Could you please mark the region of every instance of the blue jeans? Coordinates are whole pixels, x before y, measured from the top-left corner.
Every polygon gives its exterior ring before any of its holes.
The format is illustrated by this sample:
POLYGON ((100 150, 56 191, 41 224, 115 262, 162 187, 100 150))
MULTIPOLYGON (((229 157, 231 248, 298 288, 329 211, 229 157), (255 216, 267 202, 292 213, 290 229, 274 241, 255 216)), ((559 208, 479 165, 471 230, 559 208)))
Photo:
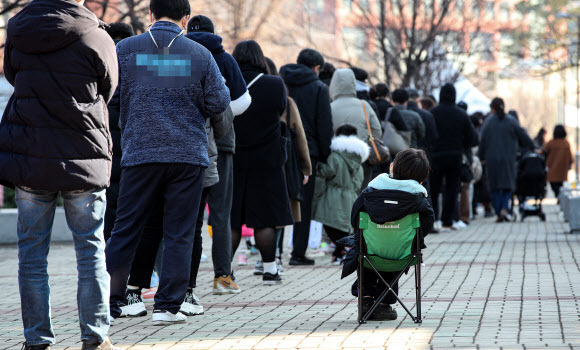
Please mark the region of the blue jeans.
MULTIPOLYGON (((17 187, 15 195, 18 211, 18 221, 17 226, 19 257, 19 284, 24 334, 27 345, 54 344, 55 337, 51 321, 50 292, 47 269, 47 257, 49 250, 58 192, 39 191, 17 187)), ((68 225, 73 234, 77 260, 78 280, 77 300, 79 320, 81 331, 81 340, 97 340, 101 343, 106 338, 109 328, 109 277, 106 270, 104 249, 103 226, 106 204, 105 189, 96 190, 61 192, 68 225)))
POLYGON ((511 190, 496 190, 491 192, 492 203, 495 211, 498 216, 503 208, 509 212, 510 211, 510 207, 509 202, 512 196, 511 190))

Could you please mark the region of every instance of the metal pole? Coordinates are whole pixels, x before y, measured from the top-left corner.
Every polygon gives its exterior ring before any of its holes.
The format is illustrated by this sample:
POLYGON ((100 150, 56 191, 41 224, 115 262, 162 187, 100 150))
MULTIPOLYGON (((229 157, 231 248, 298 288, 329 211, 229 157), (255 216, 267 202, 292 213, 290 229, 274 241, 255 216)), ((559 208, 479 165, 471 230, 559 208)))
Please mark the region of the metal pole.
POLYGON ((577 55, 576 59, 577 81, 576 108, 577 106, 577 120, 575 140, 576 146, 575 161, 576 183, 577 187, 580 182, 579 164, 580 156, 580 93, 580 16, 577 16, 577 41, 576 45, 577 55))

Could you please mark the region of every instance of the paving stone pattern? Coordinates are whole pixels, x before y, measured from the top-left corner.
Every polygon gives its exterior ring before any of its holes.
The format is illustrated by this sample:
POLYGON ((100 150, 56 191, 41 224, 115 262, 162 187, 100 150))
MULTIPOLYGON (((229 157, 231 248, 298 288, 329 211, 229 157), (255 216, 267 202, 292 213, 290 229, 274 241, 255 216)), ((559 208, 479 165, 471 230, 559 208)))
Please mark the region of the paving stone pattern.
MULTIPOLYGON (((243 293, 233 296, 211 296, 212 271, 210 263, 203 263, 198 282, 198 293, 206 310, 205 315, 189 318, 186 324, 163 327, 152 326, 150 317, 117 320, 109 332, 115 343, 128 349, 308 349, 312 348, 329 349, 561 349, 580 348, 580 234, 566 234, 568 227, 559 219, 555 205, 546 206, 549 220, 545 223, 531 217, 523 223, 497 224, 491 219, 479 219, 463 231, 427 236, 426 265, 423 269, 423 324, 416 326, 398 305, 399 320, 387 322, 370 322, 359 326, 356 320, 356 301, 349 293, 353 278, 341 281, 338 267, 329 265, 330 257, 318 258, 316 267, 287 267, 283 285, 278 287, 262 286, 260 278, 253 276, 251 267, 237 268, 236 274, 243 293)), ((69 245, 53 245, 49 258, 54 326, 58 342, 54 349, 80 349, 76 309, 76 275, 74 251, 69 245)), ((0 349, 21 349, 22 335, 17 278, 17 251, 15 247, 0 247, 0 282, 2 286, 0 302, 0 349)), ((402 278, 401 297, 414 306, 413 274, 402 278)), ((147 302, 148 310, 152 308, 151 302, 147 302)))

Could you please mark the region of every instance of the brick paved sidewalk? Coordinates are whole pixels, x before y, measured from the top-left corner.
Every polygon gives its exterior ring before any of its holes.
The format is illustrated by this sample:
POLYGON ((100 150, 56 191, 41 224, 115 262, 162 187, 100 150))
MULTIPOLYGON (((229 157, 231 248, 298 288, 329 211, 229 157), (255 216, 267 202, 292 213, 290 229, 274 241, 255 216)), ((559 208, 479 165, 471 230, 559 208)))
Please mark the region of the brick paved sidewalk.
MULTIPOLYGON (((319 258, 315 268, 287 268, 283 287, 266 287, 261 285, 261 279, 253 276, 251 268, 237 269, 236 274, 243 292, 235 296, 211 296, 212 263, 204 263, 198 279, 198 293, 207 310, 205 315, 189 318, 186 324, 166 327, 152 327, 150 317, 117 320, 111 330, 111 338, 119 345, 131 349, 307 349, 311 348, 342 349, 565 349, 580 348, 580 235, 565 234, 567 227, 557 216, 556 206, 546 206, 548 220, 544 223, 535 218, 528 218, 525 223, 497 224, 491 219, 475 221, 467 230, 427 236, 426 266, 423 270, 423 305, 424 323, 416 326, 399 306, 399 320, 387 322, 372 322, 359 326, 356 320, 356 301, 349 293, 353 277, 341 282, 338 268, 329 264, 330 258, 319 258)), ((79 349, 79 335, 75 298, 76 275, 74 251, 71 246, 53 246, 49 259, 52 291, 53 318, 58 343, 54 349, 79 349)), ((0 300, 0 349, 20 349, 22 336, 17 279, 17 250, 13 247, 0 247, 0 278, 2 294, 0 300)), ((414 296, 412 275, 403 277, 401 296, 412 303, 414 296)))

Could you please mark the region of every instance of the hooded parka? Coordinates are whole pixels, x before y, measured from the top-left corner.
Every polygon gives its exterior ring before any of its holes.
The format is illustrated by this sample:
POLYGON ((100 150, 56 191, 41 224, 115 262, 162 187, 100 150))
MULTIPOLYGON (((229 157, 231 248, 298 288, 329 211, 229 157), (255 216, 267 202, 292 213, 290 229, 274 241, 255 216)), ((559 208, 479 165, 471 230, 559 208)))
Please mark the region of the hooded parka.
POLYGON ((315 71, 301 64, 288 64, 280 68, 280 74, 287 86, 289 94, 294 100, 298 108, 308 142, 308 146, 311 158, 315 158, 324 161, 330 153, 330 146, 333 134, 332 118, 330 108, 330 99, 328 89, 324 83, 320 81, 315 71))
POLYGON ((331 153, 326 164, 320 163, 317 175, 313 207, 314 209, 313 219, 343 232, 352 232, 350 221, 350 213, 352 206, 361 190, 363 183, 363 169, 361 164, 367 160, 370 151, 368 145, 354 136, 337 136, 331 143, 331 153))
POLYGON ((39 190, 54 191, 73 191, 108 187, 111 169, 112 145, 108 124, 107 104, 116 89, 118 77, 117 58, 113 41, 105 31, 99 28, 98 18, 90 11, 73 0, 34 0, 8 21, 4 63, 4 71, 7 81, 15 87, 0 123, 0 182, 39 190))
POLYGON ((357 98, 355 76, 351 69, 337 69, 334 74, 330 86, 330 94, 333 102, 331 104, 332 122, 335 133, 340 126, 347 124, 354 125, 357 129, 357 137, 365 142, 369 137, 369 133, 364 112, 363 103, 366 108, 366 112, 370 123, 372 133, 375 139, 381 139, 382 133, 381 126, 377 116, 371 106, 367 101, 357 98))

